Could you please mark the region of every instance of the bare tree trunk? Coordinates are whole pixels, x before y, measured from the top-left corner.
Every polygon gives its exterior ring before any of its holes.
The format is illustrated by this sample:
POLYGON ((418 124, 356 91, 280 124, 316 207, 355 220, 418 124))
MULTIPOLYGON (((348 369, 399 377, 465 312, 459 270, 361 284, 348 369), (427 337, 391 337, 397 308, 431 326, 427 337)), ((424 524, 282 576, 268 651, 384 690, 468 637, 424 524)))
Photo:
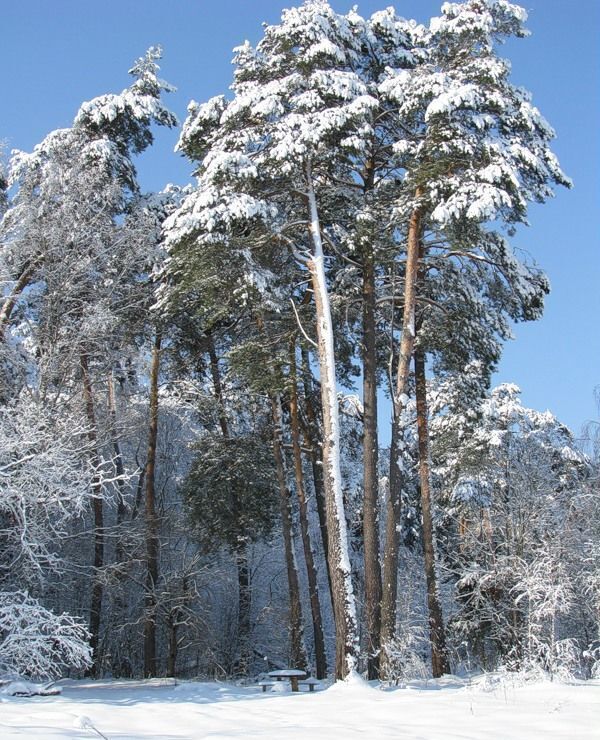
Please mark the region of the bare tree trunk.
POLYGON ((145 489, 146 464, 145 463, 139 474, 136 486, 136 492, 130 518, 133 522, 137 517, 141 506, 143 494, 145 489))
POLYGON ((248 676, 251 659, 250 641, 251 637, 251 585, 247 542, 240 541, 235 551, 235 558, 238 580, 238 635, 239 657, 237 668, 238 673, 244 676, 248 676))
POLYGON ((88 438, 91 444, 92 463, 96 472, 92 481, 94 528, 94 545, 93 578, 90 611, 89 629, 93 663, 88 672, 91 676, 98 676, 100 668, 99 641, 103 595, 102 569, 104 565, 104 556, 105 536, 104 529, 102 488, 99 476, 100 466, 95 408, 87 354, 83 351, 80 355, 80 364, 82 375, 83 395, 88 426, 88 438))
POLYGON ((399 432, 399 426, 392 422, 392 433, 390 447, 390 471, 388 496, 386 510, 385 546, 383 558, 381 643, 382 648, 380 663, 380 676, 387 676, 389 668, 389 657, 386 651, 386 646, 395 638, 396 622, 396 609, 398 586, 398 556, 400 540, 401 494, 404 482, 404 478, 398 464, 399 450, 398 436, 399 432))
POLYGON ((181 600, 179 604, 175 604, 171 609, 167 618, 168 643, 167 660, 167 668, 166 675, 170 677, 175 677, 178 652, 180 642, 179 633, 179 628, 186 623, 181 621, 184 614, 183 610, 187 605, 189 600, 188 579, 187 575, 182 575, 181 600))
MULTIPOLYGON (((128 559, 125 524, 127 513, 125 494, 124 466, 119 437, 114 372, 112 370, 108 373, 107 382, 107 394, 109 425, 109 431, 113 452, 113 461, 117 478, 117 514, 115 536, 114 566, 111 570, 115 582, 114 599, 110 615, 112 624, 121 624, 125 615, 127 603, 127 596, 125 592, 125 581, 128 570, 128 559)), ((118 651, 112 651, 112 672, 118 678, 123 668, 124 656, 118 651)))
MULTIPOLYGON (((419 250, 422 228, 422 214, 418 205, 411 215, 408 229, 402 333, 395 389, 392 406, 392 438, 390 452, 390 487, 387 511, 385 548, 384 553, 381 641, 383 651, 380 668, 387 671, 388 659, 385 652, 386 646, 395 636, 396 624, 396 608, 398 581, 398 557, 399 545, 401 486, 402 479, 398 465, 398 457, 401 452, 402 437, 400 427, 402 413, 406 403, 411 358, 413 351, 415 336, 416 287, 418 274, 419 250)), ((421 191, 418 187, 415 196, 418 200, 421 195, 421 191)))
POLYGON ((299 504, 300 526, 306 565, 314 636, 316 667, 316 674, 319 679, 325 678, 327 674, 327 666, 317 574, 309 531, 308 507, 304 485, 304 477, 302 461, 298 407, 296 352, 295 340, 291 344, 290 361, 290 410, 292 442, 296 488, 299 504))
POLYGON ((294 549, 292 515, 290 495, 286 480, 285 465, 282 447, 282 416, 280 399, 278 395, 273 395, 271 399, 273 427, 273 451, 280 494, 280 505, 290 605, 289 614, 290 646, 290 659, 293 666, 302 669, 306 668, 307 663, 303 640, 303 625, 301 609, 300 591, 296 558, 294 549))
POLYGON ((431 502, 429 457, 428 413, 427 405, 425 359, 422 351, 416 350, 414 355, 416 387, 417 421, 419 456, 419 468, 423 530, 423 544, 427 589, 433 677, 438 677, 450 672, 447 657, 444 626, 436 579, 431 502))
POLYGON ((176 607, 170 611, 167 621, 168 642, 166 676, 171 677, 175 677, 176 673, 176 665, 178 649, 178 643, 179 611, 177 607, 176 607))
POLYGON ((367 249, 363 259, 363 425, 364 432, 363 443, 363 485, 364 491, 363 514, 365 599, 365 609, 367 636, 368 679, 376 679, 379 675, 379 653, 380 641, 382 585, 379 552, 378 497, 379 488, 378 481, 377 387, 376 325, 375 320, 375 283, 374 256, 371 249, 367 249))
POLYGON ((120 565, 125 559, 125 550, 123 540, 123 528, 127 512, 125 500, 125 489, 123 455, 121 451, 117 427, 117 410, 114 383, 114 373, 112 370, 108 376, 108 407, 110 422, 110 433, 113 449, 115 469, 117 476, 117 487, 118 491, 117 502, 117 537, 115 549, 115 562, 120 565))
POLYGON ((148 677, 155 676, 157 671, 156 656, 156 590, 159 574, 159 524, 156 506, 155 487, 155 476, 158 430, 158 419, 159 405, 158 396, 160 355, 162 335, 157 329, 153 348, 150 377, 150 409, 148 447, 145 482, 146 565, 145 601, 144 618, 144 675, 148 677))
POLYGON ((306 163, 306 181, 310 223, 309 229, 314 251, 306 263, 311 277, 315 300, 324 433, 323 446, 323 463, 328 533, 328 555, 331 572, 333 595, 333 607, 336 629, 336 678, 343 679, 350 672, 356 669, 358 652, 358 643, 355 601, 352 583, 342 486, 340 461, 339 417, 335 369, 334 339, 329 296, 325 274, 324 258, 318 212, 310 163, 306 163))

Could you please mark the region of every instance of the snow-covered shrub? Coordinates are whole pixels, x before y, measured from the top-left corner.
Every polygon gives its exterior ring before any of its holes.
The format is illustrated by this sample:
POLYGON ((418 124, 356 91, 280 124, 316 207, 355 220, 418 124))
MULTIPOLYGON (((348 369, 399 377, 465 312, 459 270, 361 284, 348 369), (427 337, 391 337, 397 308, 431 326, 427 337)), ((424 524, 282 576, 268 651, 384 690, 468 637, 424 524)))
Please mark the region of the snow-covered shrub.
POLYGON ((420 625, 403 621, 399 626, 394 640, 385 647, 388 658, 386 664, 386 682, 396 685, 415 679, 422 679, 429 678, 431 674, 427 656, 428 652, 427 639, 424 628, 420 625))
POLYGON ((565 678, 572 677, 577 671, 581 663, 581 653, 575 640, 560 637, 559 620, 561 616, 567 614, 573 605, 574 597, 572 583, 558 552, 551 546, 547 545, 537 553, 532 562, 522 564, 522 568, 517 570, 518 580, 513 589, 515 595, 515 605, 525 604, 524 623, 526 630, 526 639, 523 646, 523 665, 538 666, 552 677, 556 675, 565 678))
POLYGON ((65 613, 58 615, 45 608, 35 599, 23 591, 11 592, 1 591, 0 596, 0 670, 4 673, 14 673, 31 678, 52 678, 60 675, 63 670, 69 668, 81 669, 89 665, 91 657, 86 628, 74 617, 65 613))
POLYGON ((582 655, 585 669, 586 669, 586 678, 600 679, 600 640, 596 640, 589 644, 586 650, 584 650, 582 655))
MULTIPOLYGON (((517 386, 505 384, 493 390, 480 406, 470 427, 462 418, 455 419, 456 427, 464 430, 453 445, 435 448, 443 463, 438 468, 442 499, 446 502, 444 527, 446 562, 455 584, 455 608, 449 624, 451 636, 459 645, 468 644, 469 654, 478 666, 487 670, 502 666, 515 671, 534 671, 552 675, 577 673, 581 667, 580 653, 590 629, 582 623, 578 592, 585 588, 580 578, 581 558, 575 555, 582 546, 579 538, 574 536, 573 522, 585 522, 583 500, 589 464, 576 446, 570 431, 548 412, 542 413, 522 406, 517 386)), ((442 430, 450 426, 451 414, 443 418, 442 430)))

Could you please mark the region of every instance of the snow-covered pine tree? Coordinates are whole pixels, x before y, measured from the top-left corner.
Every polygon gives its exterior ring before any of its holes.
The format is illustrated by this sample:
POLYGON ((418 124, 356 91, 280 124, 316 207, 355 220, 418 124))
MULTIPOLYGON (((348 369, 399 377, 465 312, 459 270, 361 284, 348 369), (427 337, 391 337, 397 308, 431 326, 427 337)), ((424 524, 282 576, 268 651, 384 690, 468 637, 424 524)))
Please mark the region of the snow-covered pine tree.
MULTIPOLYGON (((381 87, 397 103, 399 116, 404 123, 404 136, 394 143, 395 150, 402 154, 405 168, 405 198, 398 202, 398 216, 408 227, 402 339, 394 402, 397 419, 407 390, 408 368, 414 344, 416 304, 419 298, 416 286, 421 250, 424 260, 428 254, 426 235, 428 229, 435 233, 433 249, 439 248, 443 259, 478 260, 497 266, 494 280, 514 301, 507 310, 514 318, 535 318, 540 315, 547 284, 539 272, 528 270, 515 257, 506 241, 484 229, 491 223, 510 227, 526 220, 527 203, 549 198, 554 184, 569 185, 548 145, 554 134, 530 100, 529 94, 509 82, 510 65, 496 55, 497 42, 512 36, 524 36, 525 11, 503 0, 470 0, 464 3, 445 3, 440 18, 434 18, 421 39, 422 61, 412 72, 390 70, 381 87), (452 243, 457 233, 470 237, 461 239, 462 248, 456 254, 452 243)), ((391 613, 384 615, 384 623, 393 621, 391 613)), ((388 537, 386 551, 395 546, 388 537)))
MULTIPOLYGON (((361 302, 360 333, 354 340, 362 363, 363 483, 362 529, 364 557, 364 612, 368 678, 373 679, 379 676, 381 633, 381 601, 396 600, 396 593, 387 581, 382 589, 380 557, 377 401, 378 379, 381 369, 378 328, 380 332, 385 312, 381 310, 380 298, 385 306, 388 296, 382 289, 382 264, 387 256, 404 252, 396 222, 390 216, 402 191, 403 168, 401 158, 394 154, 391 144, 401 133, 402 122, 398 119, 396 107, 380 89, 380 83, 388 68, 407 71, 417 64, 414 48, 419 27, 397 16, 392 7, 363 20, 354 10, 348 16, 360 45, 361 55, 354 64, 375 103, 352 148, 347 151, 345 165, 357 187, 351 188, 337 201, 334 217, 326 229, 328 240, 335 245, 335 252, 339 262, 334 291, 336 303, 351 316, 353 303, 361 302)), ((396 518, 390 513, 390 525, 396 518)))
POLYGON ((182 269, 177 262, 177 245, 210 243, 218 232, 232 233, 249 227, 262 229, 264 244, 278 244, 288 259, 297 259, 307 270, 313 285, 316 309, 324 427, 323 457, 329 537, 329 563, 332 576, 337 637, 336 676, 341 677, 357 666, 357 626, 348 555, 339 462, 339 430, 332 321, 326 277, 321 213, 328 196, 341 179, 352 188, 352 176, 343 166, 347 152, 362 146, 361 132, 377 102, 368 95, 367 87, 351 66, 361 50, 348 19, 335 14, 325 2, 310 1, 284 13, 280 25, 268 27, 255 50, 247 44, 237 50, 233 101, 217 98, 201 106, 192 105, 181 139, 181 149, 200 163, 198 189, 171 221, 168 239, 174 248, 173 274, 182 269))

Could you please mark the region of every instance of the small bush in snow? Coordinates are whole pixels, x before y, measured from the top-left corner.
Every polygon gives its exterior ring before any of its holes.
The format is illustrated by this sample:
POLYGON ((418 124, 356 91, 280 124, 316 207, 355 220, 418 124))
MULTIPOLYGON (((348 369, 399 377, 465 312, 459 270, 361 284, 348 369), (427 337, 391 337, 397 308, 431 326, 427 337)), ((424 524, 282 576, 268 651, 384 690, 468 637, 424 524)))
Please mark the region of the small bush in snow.
POLYGON ((59 676, 65 668, 85 668, 90 662, 90 649, 87 641, 88 635, 86 628, 72 616, 65 613, 57 615, 46 609, 35 599, 23 592, 9 592, 1 591, 0 596, 0 672, 14 673, 31 678, 53 678, 59 676))

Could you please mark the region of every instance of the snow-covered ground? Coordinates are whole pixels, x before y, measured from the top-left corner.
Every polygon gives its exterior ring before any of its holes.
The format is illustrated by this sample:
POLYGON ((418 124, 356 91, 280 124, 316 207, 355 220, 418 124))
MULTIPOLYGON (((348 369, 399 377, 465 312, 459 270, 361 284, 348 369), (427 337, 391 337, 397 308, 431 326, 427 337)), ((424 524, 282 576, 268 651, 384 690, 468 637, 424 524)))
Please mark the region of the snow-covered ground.
POLYGON ((126 681, 69 681, 63 684, 62 696, 21 698, 0 694, 0 737, 39 740, 103 737, 112 740, 157 738, 161 740, 247 738, 266 740, 329 740, 337 738, 435 740, 524 740, 547 739, 573 740, 600 739, 600 681, 567 684, 544 682, 526 684, 491 676, 469 681, 452 678, 412 684, 405 688, 379 690, 355 678, 314 693, 262 693, 260 687, 241 687, 225 683, 175 682, 170 680, 126 681))

